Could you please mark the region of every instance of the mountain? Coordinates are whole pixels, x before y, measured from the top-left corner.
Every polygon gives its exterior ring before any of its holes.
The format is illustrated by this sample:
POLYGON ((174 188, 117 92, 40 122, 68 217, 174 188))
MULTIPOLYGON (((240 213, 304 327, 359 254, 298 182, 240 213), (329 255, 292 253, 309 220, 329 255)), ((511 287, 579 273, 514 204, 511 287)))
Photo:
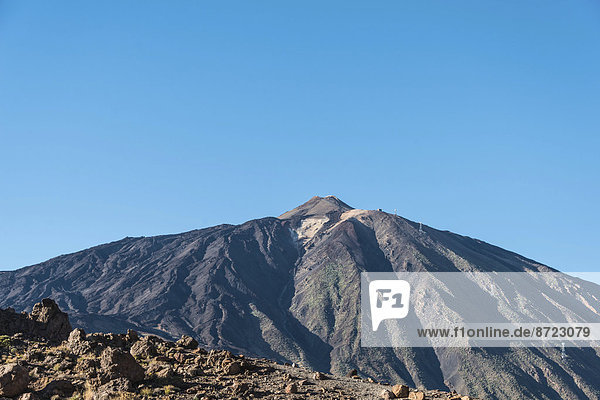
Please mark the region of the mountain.
MULTIPOLYGON (((250 221, 240 225, 224 225, 172 235, 123 239, 15 271, 0 273, 0 306, 28 310, 42 298, 51 297, 71 316, 71 323, 88 331, 124 331, 129 328, 171 339, 184 335, 194 336, 203 346, 296 363, 318 370, 342 374, 356 367, 362 375, 428 389, 455 390, 476 397, 496 399, 600 399, 600 387, 597 372, 600 368, 600 356, 597 348, 569 349, 569 358, 563 359, 557 348, 363 348, 360 344, 360 272, 425 271, 553 271, 549 267, 482 241, 425 226, 385 212, 355 209, 333 196, 317 197, 277 218, 269 217, 250 221)), ((586 294, 586 299, 597 306, 598 301, 586 294)))

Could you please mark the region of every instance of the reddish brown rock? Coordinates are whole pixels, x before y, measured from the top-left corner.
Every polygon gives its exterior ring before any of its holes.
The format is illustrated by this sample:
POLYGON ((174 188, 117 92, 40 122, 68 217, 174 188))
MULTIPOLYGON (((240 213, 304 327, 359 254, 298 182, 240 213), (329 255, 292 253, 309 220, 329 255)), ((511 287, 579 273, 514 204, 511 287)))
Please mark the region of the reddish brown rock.
POLYGON ((392 387, 392 391, 397 398, 407 398, 409 395, 409 387, 405 385, 395 385, 392 387))
POLYGON ((411 392, 408 397, 411 400, 424 400, 425 396, 425 394, 424 393, 419 391, 420 392, 411 392))
POLYGON ((298 393, 298 389, 296 384, 294 383, 290 383, 292 384, 288 384, 285 389, 285 393, 291 394, 296 393, 298 393))

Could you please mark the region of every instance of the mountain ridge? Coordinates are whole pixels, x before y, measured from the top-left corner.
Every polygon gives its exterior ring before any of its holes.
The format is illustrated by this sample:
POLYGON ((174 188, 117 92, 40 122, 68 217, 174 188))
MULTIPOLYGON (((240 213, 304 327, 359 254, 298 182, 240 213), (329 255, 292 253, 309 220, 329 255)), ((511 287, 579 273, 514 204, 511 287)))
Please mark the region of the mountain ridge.
MULTIPOLYGON (((345 207, 348 211, 352 210, 368 212, 380 212, 392 216, 392 214, 378 210, 368 210, 358 209, 351 207, 334 195, 320 196, 315 195, 307 201, 294 209, 285 212, 277 217, 269 216, 253 219, 240 224, 222 224, 175 233, 171 233, 148 236, 128 236, 108 242, 95 245, 69 253, 64 253, 51 258, 45 261, 17 268, 13 270, 0 271, 0 274, 19 271, 55 260, 62 257, 80 254, 81 253, 119 244, 130 240, 153 239, 157 239, 189 234, 209 230, 239 226, 254 221, 269 219, 279 219, 286 220, 306 216, 322 215, 320 214, 309 214, 300 216, 295 213, 299 210, 321 208, 318 206, 314 206, 316 200, 320 201, 332 199, 342 205, 338 210, 334 209, 330 211, 340 211, 345 207)), ((559 271, 547 266, 530 258, 522 256, 514 251, 507 250, 483 240, 466 235, 459 234, 446 229, 439 229, 423 224, 422 225, 423 230, 431 230, 442 233, 449 233, 457 237, 472 240, 480 244, 490 246, 493 248, 512 253, 523 258, 526 262, 535 263, 554 271, 559 271)), ((399 215, 393 214, 394 218, 398 218, 407 222, 416 228, 421 223, 409 220, 399 215)), ((322 216, 326 216, 323 212, 322 216)))

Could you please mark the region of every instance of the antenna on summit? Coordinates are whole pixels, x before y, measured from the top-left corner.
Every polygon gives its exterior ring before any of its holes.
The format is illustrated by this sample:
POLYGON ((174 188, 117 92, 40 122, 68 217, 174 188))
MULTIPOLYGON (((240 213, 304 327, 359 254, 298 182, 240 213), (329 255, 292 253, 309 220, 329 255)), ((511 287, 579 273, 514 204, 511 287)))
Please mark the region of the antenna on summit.
POLYGON ((422 230, 422 224, 423 223, 419 222, 419 233, 422 234, 425 232, 422 230))

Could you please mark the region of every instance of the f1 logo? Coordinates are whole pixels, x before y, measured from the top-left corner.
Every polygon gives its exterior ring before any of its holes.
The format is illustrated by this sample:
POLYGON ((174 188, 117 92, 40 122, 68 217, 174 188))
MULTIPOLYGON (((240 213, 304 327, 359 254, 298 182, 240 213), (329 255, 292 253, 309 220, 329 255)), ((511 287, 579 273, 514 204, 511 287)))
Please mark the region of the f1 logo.
POLYGON ((407 281, 401 280, 376 280, 369 283, 369 295, 371 310, 371 316, 373 331, 377 331, 381 322, 386 319, 401 319, 407 317, 409 310, 410 284, 407 281))

